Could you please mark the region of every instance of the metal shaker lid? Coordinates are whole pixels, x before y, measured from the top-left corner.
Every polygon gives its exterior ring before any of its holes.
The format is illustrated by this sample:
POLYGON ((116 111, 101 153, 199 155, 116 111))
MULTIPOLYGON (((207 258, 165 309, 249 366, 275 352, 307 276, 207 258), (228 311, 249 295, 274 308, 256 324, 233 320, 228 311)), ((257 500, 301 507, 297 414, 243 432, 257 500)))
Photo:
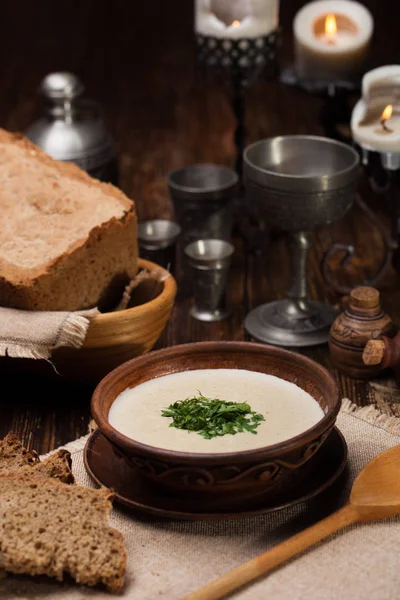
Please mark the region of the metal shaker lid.
MULTIPOLYGON (((66 72, 53 72, 44 77, 39 87, 39 91, 44 99, 43 115, 30 125, 25 132, 26 137, 41 148, 56 160, 73 162, 83 169, 91 173, 97 173, 115 159, 115 152, 111 137, 105 129, 100 109, 97 103, 89 99, 80 97, 85 88, 80 79, 72 73, 66 72)), ((104 179, 109 180, 108 176, 104 179)))
POLYGON ((42 81, 39 88, 40 93, 47 98, 53 100, 66 99, 72 99, 82 94, 84 90, 84 86, 77 76, 68 72, 55 72, 47 75, 42 81))

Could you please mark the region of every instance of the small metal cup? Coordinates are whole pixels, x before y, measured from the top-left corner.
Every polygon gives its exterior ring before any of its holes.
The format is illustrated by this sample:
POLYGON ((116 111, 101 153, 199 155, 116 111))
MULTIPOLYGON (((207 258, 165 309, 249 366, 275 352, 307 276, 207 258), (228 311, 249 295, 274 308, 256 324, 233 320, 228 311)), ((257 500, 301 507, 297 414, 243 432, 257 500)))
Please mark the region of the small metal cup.
POLYGON ((182 229, 183 240, 185 245, 200 239, 211 239, 230 240, 233 223, 234 195, 238 180, 236 172, 226 167, 212 164, 199 164, 186 167, 168 174, 168 183, 174 207, 175 217, 182 229))
POLYGON ((151 220, 138 224, 138 241, 140 250, 140 254, 142 258, 150 260, 173 272, 175 267, 175 248, 176 242, 181 232, 181 229, 178 224, 172 221, 158 219, 160 220, 151 220))
POLYGON ((193 270, 193 282, 194 304, 190 312, 191 316, 198 320, 208 322, 219 321, 227 317, 231 312, 226 306, 226 291, 227 277, 234 248, 232 244, 223 240, 215 239, 205 239, 193 242, 186 247, 184 251, 188 262, 193 270))

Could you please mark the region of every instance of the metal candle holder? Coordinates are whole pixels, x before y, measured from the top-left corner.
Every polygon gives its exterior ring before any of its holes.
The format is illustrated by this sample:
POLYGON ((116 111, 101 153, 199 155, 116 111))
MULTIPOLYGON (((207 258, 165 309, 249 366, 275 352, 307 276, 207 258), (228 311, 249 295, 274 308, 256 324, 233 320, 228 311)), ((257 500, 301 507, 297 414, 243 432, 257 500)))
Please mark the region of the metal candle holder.
MULTIPOLYGON (((400 153, 386 152, 378 153, 367 147, 360 147, 363 166, 371 168, 375 161, 375 157, 378 156, 378 160, 386 175, 386 184, 382 186, 377 183, 372 175, 369 180, 374 193, 385 196, 385 203, 390 216, 391 222, 389 231, 369 207, 357 196, 356 203, 369 219, 379 230, 382 236, 385 249, 385 254, 376 274, 361 284, 374 287, 378 287, 385 278, 389 269, 393 266, 400 273, 400 213, 399 190, 396 179, 400 173, 400 153)), ((353 286, 340 285, 330 274, 327 266, 332 255, 338 251, 345 252, 345 256, 342 262, 343 266, 354 256, 355 250, 352 245, 334 244, 323 259, 323 274, 325 279, 336 292, 343 294, 349 294, 353 286)))
POLYGON ((308 346, 327 342, 330 327, 335 317, 335 310, 328 305, 308 300, 308 288, 306 272, 308 254, 311 244, 309 232, 319 226, 326 225, 343 216, 352 206, 356 192, 359 167, 359 157, 356 151, 345 144, 325 138, 312 136, 284 136, 259 141, 249 146, 244 152, 244 170, 246 193, 251 209, 266 220, 273 228, 289 232, 292 237, 291 245, 293 268, 291 281, 286 299, 259 306, 246 317, 245 328, 254 337, 264 342, 288 346, 308 346))
POLYGON ((324 132, 325 136, 347 143, 351 143, 351 136, 344 133, 339 126, 348 126, 350 120, 352 108, 350 100, 352 93, 360 91, 361 84, 360 79, 331 81, 327 80, 313 79, 312 80, 299 78, 295 67, 289 67, 282 70, 280 74, 280 81, 286 85, 296 87, 310 94, 321 96, 325 100, 320 119, 324 132))
POLYGON ((279 30, 275 30, 266 35, 253 38, 242 38, 236 39, 215 37, 196 33, 196 61, 199 72, 204 76, 213 80, 221 81, 232 90, 232 105, 237 123, 234 137, 236 148, 236 170, 240 177, 242 173, 242 158, 246 138, 244 121, 245 113, 245 91, 247 87, 256 81, 276 73, 278 65, 277 54, 279 35, 279 30))

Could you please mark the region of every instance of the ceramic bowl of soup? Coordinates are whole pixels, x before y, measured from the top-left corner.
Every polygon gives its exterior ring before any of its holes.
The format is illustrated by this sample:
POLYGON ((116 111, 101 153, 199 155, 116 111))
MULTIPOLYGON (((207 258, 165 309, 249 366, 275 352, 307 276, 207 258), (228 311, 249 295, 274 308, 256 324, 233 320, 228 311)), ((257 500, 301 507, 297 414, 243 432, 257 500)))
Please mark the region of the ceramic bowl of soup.
POLYGON ((319 449, 333 428, 341 403, 338 387, 332 375, 321 365, 306 357, 278 347, 246 342, 199 342, 162 349, 126 362, 107 375, 94 390, 91 407, 93 418, 118 455, 140 473, 146 483, 162 493, 173 494, 190 499, 194 507, 231 508, 258 500, 261 494, 272 494, 295 481, 297 472, 306 468, 308 462, 319 449), (205 423, 197 424, 198 413, 192 413, 186 400, 192 400, 190 407, 198 407, 203 398, 208 410, 229 411, 247 411, 239 414, 239 425, 235 419, 233 429, 225 415, 215 422, 215 414, 208 412, 205 423), (241 426, 242 413, 248 425, 241 426), (201 427, 198 432, 184 427, 201 427))

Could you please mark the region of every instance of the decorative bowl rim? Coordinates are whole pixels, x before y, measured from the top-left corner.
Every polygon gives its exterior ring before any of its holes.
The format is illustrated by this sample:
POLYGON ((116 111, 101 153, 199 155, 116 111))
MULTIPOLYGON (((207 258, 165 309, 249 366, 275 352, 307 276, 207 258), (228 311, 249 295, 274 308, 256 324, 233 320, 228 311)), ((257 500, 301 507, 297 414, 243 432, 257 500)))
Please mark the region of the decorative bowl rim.
POLYGON ((176 345, 139 356, 120 365, 104 377, 96 387, 93 393, 91 403, 91 413, 100 430, 113 444, 131 453, 161 461, 178 463, 183 464, 200 463, 214 466, 232 463, 239 464, 275 458, 299 447, 309 439, 310 443, 315 441, 330 429, 334 424, 341 405, 341 398, 337 382, 332 374, 324 367, 310 358, 276 346, 242 341, 205 341, 176 345), (313 372, 319 373, 332 389, 332 395, 336 400, 333 407, 329 408, 323 418, 312 427, 297 435, 287 440, 271 445, 239 452, 211 453, 199 453, 170 450, 144 444, 124 435, 110 425, 108 419, 101 407, 101 399, 105 393, 109 393, 114 381, 118 381, 123 375, 147 362, 170 357, 172 361, 175 355, 204 353, 208 351, 215 351, 217 347, 222 352, 233 352, 247 349, 254 352, 271 353, 275 356, 288 360, 294 359, 307 367, 313 372))

